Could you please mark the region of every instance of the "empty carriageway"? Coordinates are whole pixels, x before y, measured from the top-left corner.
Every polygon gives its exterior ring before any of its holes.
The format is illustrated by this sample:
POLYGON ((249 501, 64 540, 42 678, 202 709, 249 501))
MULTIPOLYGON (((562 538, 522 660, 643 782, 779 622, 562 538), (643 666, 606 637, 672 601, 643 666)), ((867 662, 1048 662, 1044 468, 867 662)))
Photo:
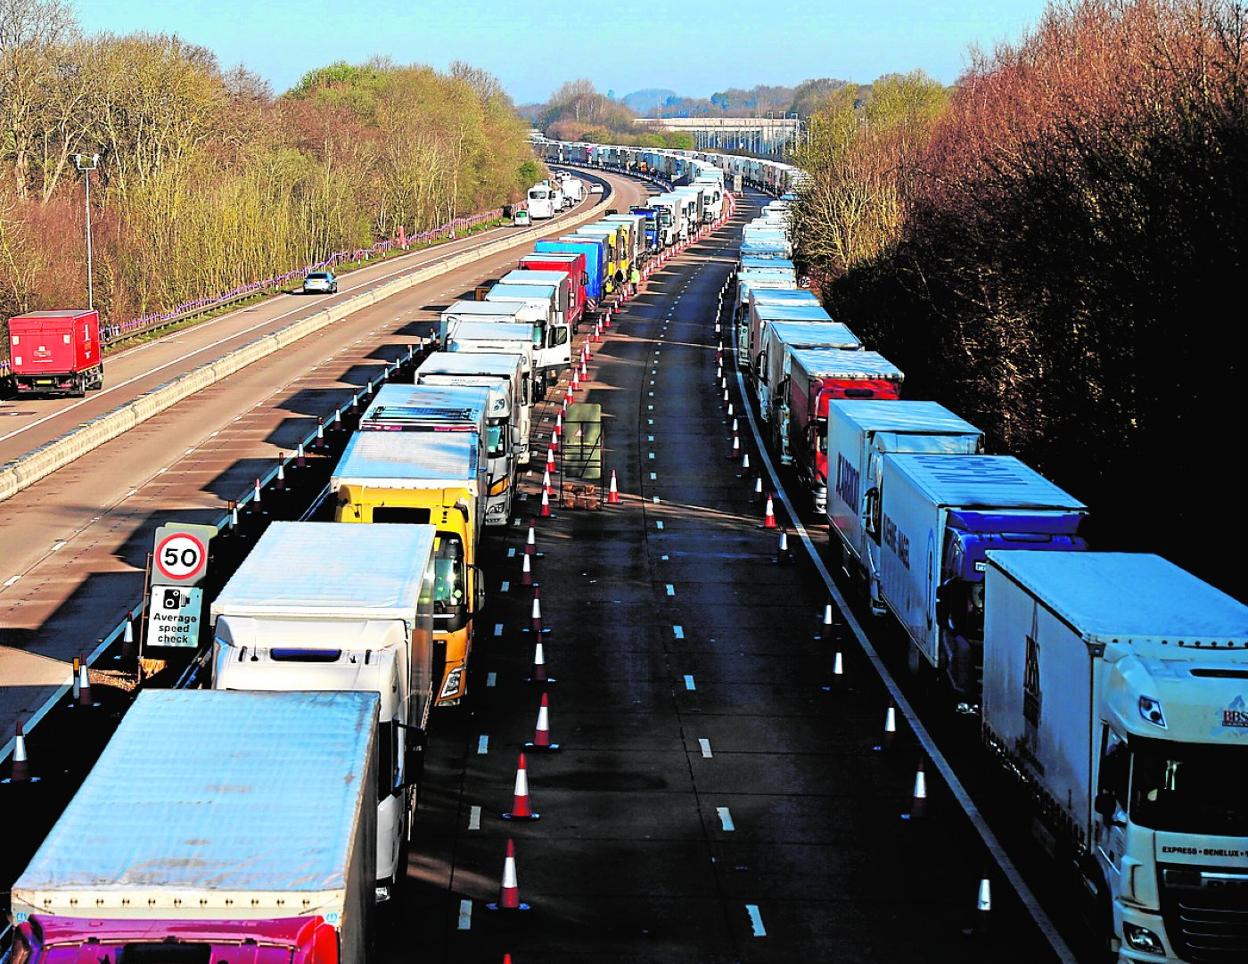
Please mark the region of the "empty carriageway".
MULTIPOLYGON (((430 959, 542 961, 1051 961, 1048 944, 991 863, 977 835, 932 773, 925 805, 912 800, 919 753, 911 736, 884 737, 888 694, 840 622, 821 627, 827 589, 791 535, 792 561, 777 559, 777 531, 765 528, 751 486, 759 461, 732 381, 729 416, 717 378, 715 315, 718 296, 732 268, 741 216, 660 269, 620 315, 588 365, 590 382, 575 398, 603 405, 607 468, 617 471, 622 504, 593 511, 555 506, 553 518, 536 518, 532 577, 540 585, 541 638, 550 684, 533 683, 532 589, 522 583, 527 525, 513 526, 485 557, 491 596, 466 705, 432 735, 426 793, 402 905, 382 940, 385 960, 410 960, 415 920, 430 959), (527 755, 527 781, 536 822, 509 821, 519 753, 534 734, 543 693, 556 752, 527 755), (514 841, 518 895, 529 911, 496 911, 508 840, 514 841), (991 880, 991 914, 976 913, 980 879, 991 880), (732 455, 732 417, 738 418, 742 453, 732 455), (832 674, 838 650, 843 674, 832 674)), ((527 505, 536 517, 540 486, 529 483, 527 505)), ((554 407, 535 423, 548 434, 554 407)))

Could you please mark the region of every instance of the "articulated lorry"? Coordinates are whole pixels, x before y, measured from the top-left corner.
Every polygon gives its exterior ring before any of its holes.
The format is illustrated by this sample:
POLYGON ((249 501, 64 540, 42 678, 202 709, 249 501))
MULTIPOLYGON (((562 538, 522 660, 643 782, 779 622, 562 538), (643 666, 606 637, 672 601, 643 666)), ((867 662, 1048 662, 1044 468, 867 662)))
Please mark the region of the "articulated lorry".
MULTIPOLYGON (((583 315, 595 309, 603 295, 604 269, 602 261, 602 251, 603 245, 599 242, 583 239, 579 240, 543 240, 535 243, 532 258, 536 259, 551 258, 579 258, 582 275, 583 315)), ((522 259, 522 265, 527 259, 522 259)))
POLYGON ((386 524, 350 526, 335 523, 278 521, 269 526, 211 606, 213 626, 213 689, 239 691, 360 691, 378 695, 377 897, 386 901, 406 873, 405 850, 413 831, 433 688, 442 668, 433 640, 433 584, 438 559, 434 526, 386 524))
POLYGON ((880 598, 898 620, 910 641, 910 666, 916 672, 925 664, 967 704, 975 704, 979 691, 984 625, 984 577, 986 552, 991 549, 1017 549, 1069 553, 1087 549, 1079 529, 1088 512, 1085 505, 1012 456, 893 453, 882 457, 879 484, 867 490, 867 536, 878 546, 880 598))
POLYGON ((794 465, 800 482, 811 494, 815 511, 822 515, 826 509, 827 483, 827 455, 825 450, 828 406, 831 400, 841 398, 899 398, 903 373, 880 354, 869 351, 822 348, 788 350, 789 374, 770 388, 773 402, 772 431, 776 447, 785 463, 794 465))
MULTIPOLYGON (((433 615, 435 658, 443 660, 441 675, 435 674, 436 707, 458 704, 466 692, 468 663, 474 639, 478 614, 484 605, 484 583, 477 563, 481 531, 484 524, 488 468, 479 460, 479 440, 466 433, 356 432, 331 476, 330 491, 335 495, 336 522, 432 525, 436 528, 433 615)), ((371 570, 365 567, 353 578, 369 580, 371 570)))
POLYGON ((202 961, 214 964, 349 964, 371 960, 375 893, 378 697, 371 692, 286 693, 156 689, 140 692, 92 769, 12 889, 15 964, 50 964, 202 961))
POLYGON ((733 322, 736 329, 738 366, 744 370, 749 370, 751 361, 749 351, 752 302, 761 305, 781 304, 785 305, 823 307, 818 298, 807 289, 797 288, 796 281, 760 274, 748 273, 738 277, 733 308, 733 322))
POLYGON ((829 471, 827 513, 830 528, 839 543, 846 573, 864 580, 873 611, 880 615, 885 611, 879 593, 880 544, 867 536, 868 491, 880 489, 883 457, 889 453, 983 454, 984 433, 937 402, 900 400, 835 400, 829 401, 827 455, 829 471))
POLYGON ((990 550, 986 555, 982 722, 984 742, 1022 786, 1038 839, 1064 866, 1075 870, 1094 922, 1120 962, 1227 962, 1248 960, 1248 808, 1241 782, 1248 753, 1248 608, 1157 555, 1105 552, 1055 553, 990 550))
POLYGON ((10 372, 9 381, 15 394, 84 396, 88 390, 100 389, 103 385, 103 368, 99 315, 96 310, 55 310, 30 313, 10 318, 8 323, 10 372))
POLYGON ((528 465, 531 458, 530 438, 532 402, 529 383, 525 376, 523 356, 519 352, 520 341, 503 351, 479 351, 471 350, 433 353, 422 362, 416 373, 416 384, 472 386, 482 386, 493 389, 495 402, 490 415, 499 424, 506 422, 516 466, 528 465), (499 397, 504 391, 506 396, 505 405, 499 397))
POLYGON ((447 306, 440 314, 437 340, 440 345, 445 345, 447 333, 452 324, 460 322, 476 322, 522 324, 532 325, 539 323, 544 316, 541 310, 527 307, 522 301, 506 302, 497 302, 458 300, 447 306))
POLYGON ((480 441, 480 459, 488 464, 489 476, 485 525, 505 525, 510 518, 515 478, 515 455, 510 436, 510 385, 500 380, 491 386, 453 386, 386 384, 381 387, 360 420, 359 431, 418 431, 475 433, 480 441))
POLYGON ((747 380, 755 389, 765 421, 771 418, 771 406, 781 404, 781 398, 771 403, 768 390, 770 385, 782 385, 790 369, 789 353, 792 349, 821 347, 855 350, 862 349, 861 343, 849 328, 834 321, 822 306, 797 303, 768 303, 759 301, 752 306, 750 316, 749 376, 747 380), (772 336, 771 327, 777 324, 790 326, 781 330, 794 340, 788 340, 780 335, 772 336), (798 336, 802 325, 821 325, 820 331, 810 330, 798 336), (828 340, 818 341, 825 334, 828 340))
MULTIPOLYGON (((556 380, 559 374, 570 365, 570 336, 563 312, 558 309, 561 285, 555 282, 547 283, 533 278, 531 282, 498 282, 490 288, 483 301, 488 304, 519 304, 526 309, 521 315, 531 325, 530 346, 525 350, 527 370, 535 385, 536 397, 544 397, 546 385, 556 380)), ((516 271, 510 275, 524 275, 532 273, 516 271)), ((568 279, 564 276, 561 283, 566 286, 568 279)))
POLYGON ((571 252, 544 251, 524 256, 518 261, 518 270, 522 272, 532 272, 539 275, 555 272, 566 275, 569 283, 569 303, 563 318, 572 333, 576 333, 586 311, 588 298, 588 281, 584 252, 571 252))

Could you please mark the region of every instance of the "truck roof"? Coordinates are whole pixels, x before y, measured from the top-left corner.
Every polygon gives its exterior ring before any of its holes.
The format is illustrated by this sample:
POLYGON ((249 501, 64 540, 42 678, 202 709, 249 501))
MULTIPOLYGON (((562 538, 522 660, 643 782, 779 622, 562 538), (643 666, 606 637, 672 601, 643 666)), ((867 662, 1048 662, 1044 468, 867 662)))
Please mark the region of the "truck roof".
POLYGON ((937 434, 983 434, 980 430, 939 403, 925 400, 903 400, 838 399, 829 401, 830 409, 835 409, 841 418, 864 432, 917 432, 937 434))
MULTIPOLYGON (((531 283, 504 283, 500 282, 491 287, 486 296, 486 302, 531 301, 552 301, 556 296, 557 286, 553 284, 531 283)), ((534 272, 524 272, 529 275, 534 272)))
POLYGON ((755 301, 753 310, 756 316, 769 322, 817 322, 832 323, 831 317, 821 305, 802 303, 755 301))
POLYGON ((57 912, 105 916, 88 895, 109 895, 110 905, 133 893, 132 904, 146 907, 148 894, 176 895, 190 905, 196 893, 322 894, 344 889, 359 817, 378 710, 376 694, 361 692, 246 692, 202 690, 142 690, 76 794, 13 888, 15 900, 57 912))
POLYGON ((371 424, 402 424, 418 421, 423 423, 444 422, 448 424, 479 423, 489 408, 489 388, 484 386, 412 385, 387 383, 382 385, 361 418, 361 427, 371 424))
POLYGON ((535 269, 514 269, 499 279, 498 284, 521 286, 538 285, 544 286, 548 285, 557 287, 568 284, 569 278, 568 273, 551 269, 547 270, 535 269))
POLYGON ((524 309, 520 306, 512 306, 505 302, 465 301, 456 301, 441 312, 442 319, 458 316, 504 316, 514 318, 524 309))
POLYGON ((61 309, 57 310, 50 310, 29 312, 9 318, 10 323, 14 321, 41 320, 58 320, 70 318, 74 319, 95 313, 95 309, 61 309))
MULTIPOLYGON (((275 521, 270 525, 210 607, 212 619, 224 613, 239 616, 278 615, 333 615, 362 618, 414 618, 436 532, 432 525, 385 523, 363 524, 275 521)), ((396 436, 388 433, 364 433, 369 438, 442 438, 431 434, 396 436)))
POLYGON ((480 443, 475 433, 418 433, 358 432, 353 435, 332 475, 331 484, 335 488, 347 483, 384 488, 426 488, 456 486, 475 488, 478 479, 480 443))
POLYGON ((417 377, 423 374, 474 375, 486 375, 513 378, 522 362, 522 356, 511 352, 484 352, 480 353, 458 352, 435 352, 423 361, 417 370, 417 377))
POLYGON ((471 321, 453 321, 447 331, 448 344, 452 338, 490 340, 521 343, 528 346, 532 346, 533 334, 533 326, 527 322, 505 322, 471 321))
POLYGON ((807 289, 792 287, 765 289, 760 288, 752 290, 751 296, 752 300, 759 304, 770 304, 791 303, 821 305, 819 299, 807 289))
POLYGON ((740 270, 757 270, 774 271, 780 269, 786 269, 790 271, 795 271, 796 267, 793 261, 787 258, 774 258, 745 255, 739 259, 740 270))
POLYGON ((877 352, 826 348, 793 349, 790 355, 793 364, 798 365, 808 374, 824 377, 892 379, 900 381, 904 375, 898 368, 877 352))
POLYGON ((861 349, 861 342, 845 324, 830 321, 771 321, 769 328, 773 336, 788 346, 811 347, 823 346, 849 350, 861 349))
MULTIPOLYGON (((938 454, 892 454, 885 458, 893 463, 937 505, 962 508, 984 507, 1006 509, 1021 508, 1054 509, 1079 512, 1086 511, 1086 506, 1015 457, 1002 455, 938 454)), ((1065 556, 1072 553, 1053 554, 1065 556)))
POLYGON ((1248 607, 1162 557, 1153 554, 1112 552, 1085 552, 1063 553, 989 550, 988 561, 1011 578, 1091 642, 1169 643, 1208 641, 1248 645, 1248 607))

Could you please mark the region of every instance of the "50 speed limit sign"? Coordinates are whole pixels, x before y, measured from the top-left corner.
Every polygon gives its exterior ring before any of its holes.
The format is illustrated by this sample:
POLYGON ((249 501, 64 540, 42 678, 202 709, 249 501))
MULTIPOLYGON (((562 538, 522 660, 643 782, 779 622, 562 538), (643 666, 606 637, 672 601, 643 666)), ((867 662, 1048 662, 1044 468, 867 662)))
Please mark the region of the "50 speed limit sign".
POLYGON ((207 526, 166 524, 160 527, 156 534, 153 562, 154 570, 152 582, 156 584, 170 584, 186 586, 198 583, 205 574, 208 560, 208 542, 215 529, 207 526))

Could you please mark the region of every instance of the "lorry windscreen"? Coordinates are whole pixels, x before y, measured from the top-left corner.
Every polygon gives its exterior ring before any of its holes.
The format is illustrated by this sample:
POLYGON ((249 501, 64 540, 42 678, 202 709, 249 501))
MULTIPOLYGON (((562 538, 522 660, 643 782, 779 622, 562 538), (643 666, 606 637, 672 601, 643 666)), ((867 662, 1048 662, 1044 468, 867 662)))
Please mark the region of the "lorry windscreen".
POLYGON ((1248 836, 1248 798, 1228 784, 1228 776, 1243 768, 1242 746, 1181 743, 1132 737, 1132 755, 1130 815, 1133 821, 1142 826, 1161 831, 1216 836, 1248 836))
POLYGON ((462 619, 466 597, 464 581, 463 552, 463 542, 457 534, 439 531, 434 565, 435 571, 434 613, 435 620, 457 622, 462 619))
POLYGON ((507 446, 505 441, 507 437, 506 431, 510 418, 493 418, 488 421, 486 434, 488 451, 488 457, 493 458, 504 457, 507 453, 507 446))

